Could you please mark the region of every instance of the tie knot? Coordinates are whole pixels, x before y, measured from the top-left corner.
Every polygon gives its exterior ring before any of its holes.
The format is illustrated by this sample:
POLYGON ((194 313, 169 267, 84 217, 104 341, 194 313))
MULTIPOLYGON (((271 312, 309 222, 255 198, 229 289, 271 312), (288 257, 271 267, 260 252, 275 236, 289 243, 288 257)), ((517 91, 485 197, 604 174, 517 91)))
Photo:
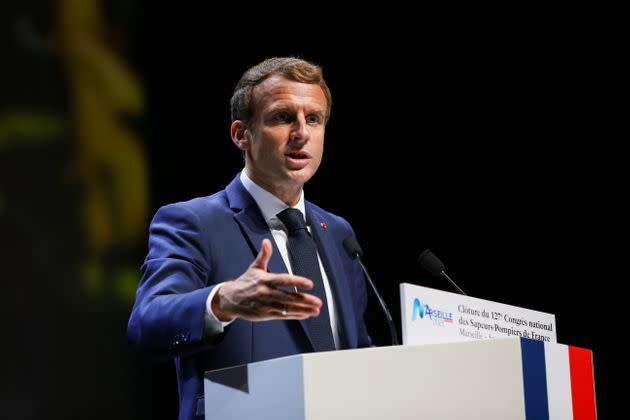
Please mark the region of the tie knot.
POLYGON ((303 214, 300 210, 293 208, 288 208, 277 214, 277 216, 286 226, 290 233, 294 232, 300 229, 306 229, 306 225, 303 214))

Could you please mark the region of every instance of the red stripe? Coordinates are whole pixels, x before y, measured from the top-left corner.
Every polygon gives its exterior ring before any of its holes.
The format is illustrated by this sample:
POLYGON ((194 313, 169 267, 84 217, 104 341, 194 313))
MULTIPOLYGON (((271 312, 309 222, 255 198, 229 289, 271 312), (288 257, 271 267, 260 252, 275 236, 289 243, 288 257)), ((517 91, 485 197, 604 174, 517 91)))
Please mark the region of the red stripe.
POLYGON ((587 349, 569 346, 569 356, 573 413, 573 420, 596 420, 597 418, 595 399, 595 392, 593 372, 592 351, 587 349))

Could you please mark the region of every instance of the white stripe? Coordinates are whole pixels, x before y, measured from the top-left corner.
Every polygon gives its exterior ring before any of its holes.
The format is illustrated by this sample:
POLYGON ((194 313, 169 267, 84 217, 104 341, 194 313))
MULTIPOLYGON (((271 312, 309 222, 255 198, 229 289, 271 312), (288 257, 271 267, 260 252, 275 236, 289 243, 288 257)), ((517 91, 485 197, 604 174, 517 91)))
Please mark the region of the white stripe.
POLYGON ((549 415, 549 420, 569 420, 573 419, 571 388, 570 371, 568 348, 566 345, 545 343, 544 347, 545 353, 546 374, 548 393, 549 415))

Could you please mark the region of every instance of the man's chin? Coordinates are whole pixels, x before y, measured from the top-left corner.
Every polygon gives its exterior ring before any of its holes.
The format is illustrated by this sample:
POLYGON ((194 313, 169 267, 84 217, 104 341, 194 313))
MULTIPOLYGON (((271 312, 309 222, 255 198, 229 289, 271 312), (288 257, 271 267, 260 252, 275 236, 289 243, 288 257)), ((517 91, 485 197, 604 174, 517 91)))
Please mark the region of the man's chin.
POLYGON ((288 170, 288 176, 291 181, 295 184, 303 185, 311 179, 315 172, 308 168, 303 168, 298 170, 288 170))

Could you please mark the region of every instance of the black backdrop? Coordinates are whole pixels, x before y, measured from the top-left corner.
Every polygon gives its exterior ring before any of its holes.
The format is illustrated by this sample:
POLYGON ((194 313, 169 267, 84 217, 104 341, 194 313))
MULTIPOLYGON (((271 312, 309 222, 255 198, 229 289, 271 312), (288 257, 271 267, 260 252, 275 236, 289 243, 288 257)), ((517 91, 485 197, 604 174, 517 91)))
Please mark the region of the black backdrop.
MULTIPOLYGON (((242 158, 229 139, 229 97, 242 71, 270 55, 297 55, 322 65, 333 94, 333 114, 328 126, 323 165, 305 189, 307 198, 350 221, 364 250, 364 261, 400 326, 398 283, 408 282, 451 291, 450 285, 423 272, 415 262, 420 252, 428 247, 445 262, 448 272, 470 296, 556 314, 558 342, 594 350, 597 397, 600 418, 613 417, 612 374, 620 370, 613 356, 623 319, 616 311, 623 296, 598 251, 615 239, 601 237, 598 231, 617 232, 612 197, 620 194, 608 169, 615 154, 608 146, 602 92, 609 88, 607 53, 593 40, 591 27, 564 27, 559 16, 552 19, 467 20, 449 15, 438 19, 397 9, 361 11, 370 17, 326 12, 261 14, 256 11, 218 14, 214 5, 157 5, 153 2, 111 1, 105 11, 109 20, 126 29, 124 43, 119 32, 110 33, 144 85, 146 109, 143 119, 129 121, 141 135, 149 166, 151 215, 161 205, 212 193, 224 187, 242 167, 242 158)), ((0 154, 0 223, 9 215, 2 254, 3 284, 18 317, 6 331, 8 368, 1 401, 16 418, 176 418, 177 392, 173 363, 155 363, 127 348, 125 332, 130 303, 85 299, 67 276, 80 243, 76 213, 50 209, 51 204, 77 196, 57 169, 66 149, 52 154, 0 154), (27 196, 40 207, 15 210, 25 218, 11 214, 11 198, 27 196), (26 227, 9 222, 27 219, 26 227)), ((26 102, 46 90, 60 109, 68 108, 66 97, 53 89, 50 56, 38 62, 15 52, 5 63, 7 92, 18 93, 3 102, 26 102), (26 95, 8 85, 20 78, 39 82, 26 95)), ((371 298, 367 318, 370 331, 377 345, 388 345, 388 331, 375 300, 371 298)), ((36 24, 49 21, 52 12, 34 2, 14 2, 11 18, 35 9, 36 24)), ((136 249, 133 265, 139 267, 147 248, 136 249)), ((2 28, 22 30, 18 18, 2 28)))
MULTIPOLYGON (((327 130, 324 164, 305 189, 307 198, 350 220, 365 251, 364 261, 400 325, 398 283, 409 282, 445 290, 453 290, 444 281, 431 278, 415 264, 419 252, 428 247, 443 259, 451 276, 472 296, 556 314, 558 342, 594 349, 599 411, 606 418, 609 386, 604 378, 610 371, 605 340, 597 319, 585 309, 608 294, 594 271, 591 259, 594 209, 600 197, 585 144, 592 128, 583 118, 592 88, 579 46, 551 33, 479 30, 471 34, 452 34, 445 30, 426 36, 400 25, 394 34, 369 23, 354 31, 330 21, 327 34, 294 32, 283 25, 245 24, 245 33, 214 31, 208 17, 169 15, 169 30, 151 26, 145 33, 143 59, 151 107, 148 124, 154 206, 211 193, 224 187, 242 166, 241 157, 230 141, 228 103, 234 84, 244 69, 271 55, 296 55, 321 64, 333 93, 333 114, 327 130)), ((371 332, 378 345, 388 344, 387 327, 373 298, 367 315, 371 332)))

